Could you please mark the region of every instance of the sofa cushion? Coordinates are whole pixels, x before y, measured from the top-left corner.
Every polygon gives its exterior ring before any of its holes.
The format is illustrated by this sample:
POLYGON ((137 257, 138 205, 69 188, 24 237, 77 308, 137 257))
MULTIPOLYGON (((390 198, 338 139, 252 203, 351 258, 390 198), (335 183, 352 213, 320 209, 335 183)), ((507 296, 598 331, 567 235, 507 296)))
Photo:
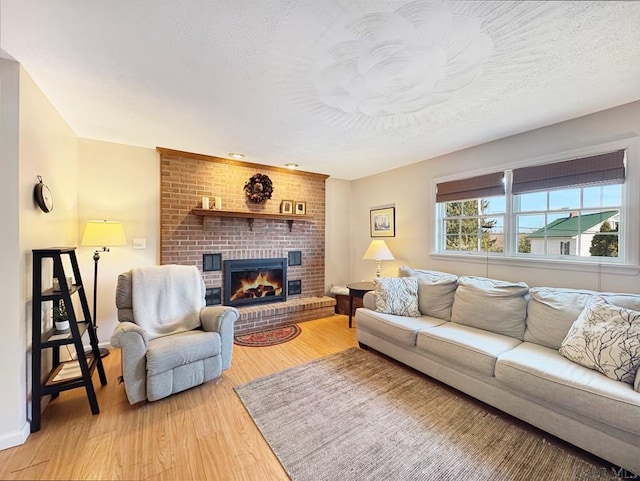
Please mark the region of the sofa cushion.
POLYGON ((374 282, 376 298, 376 310, 383 313, 405 316, 416 317, 420 316, 421 314, 418 308, 418 284, 416 278, 376 278, 374 282))
POLYGON ((559 406, 580 416, 585 416, 625 431, 640 435, 640 395, 628 384, 613 380, 595 371, 579 365, 563 357, 555 350, 528 342, 524 342, 513 349, 505 352, 500 355, 496 364, 495 375, 498 381, 513 390, 523 393, 526 397, 543 401, 552 406, 559 406))
POLYGON ((640 312, 617 306, 608 302, 602 296, 594 296, 587 304, 578 318, 573 324, 559 350, 561 355, 585 367, 596 370, 610 378, 615 380, 633 384, 640 364, 640 312))
POLYGON ((462 366, 465 371, 471 370, 486 376, 494 377, 494 369, 498 355, 518 345, 521 341, 511 337, 451 322, 448 322, 432 329, 419 332, 417 336, 416 346, 421 350, 434 355, 454 365, 462 366))
POLYGON ((416 344, 416 337, 418 332, 447 322, 443 320, 427 316, 417 317, 407 317, 381 313, 368 309, 359 309, 356 314, 357 329, 369 332, 393 343, 404 346, 414 347, 416 344))
POLYGON ((605 292, 597 294, 610 303, 627 309, 631 309, 636 311, 640 311, 640 295, 636 294, 620 293, 613 293, 605 292))
POLYGON ((524 340, 555 349, 559 348, 567 333, 584 308, 587 302, 596 292, 587 290, 543 287, 534 287, 529 290, 530 297, 527 308, 526 328, 524 340))
POLYGON ((149 342, 147 353, 147 370, 150 375, 154 375, 180 366, 185 365, 211 357, 219 355, 221 351, 221 342, 220 335, 216 332, 206 332, 199 330, 195 330, 174 335, 157 338, 149 342))
POLYGON ((419 309, 422 314, 446 320, 451 320, 451 310, 457 285, 457 276, 442 272, 418 269, 414 269, 403 265, 399 270, 399 277, 416 277, 418 281, 418 299, 419 309))
POLYGON ((516 283, 479 277, 463 276, 458 279, 458 287, 455 293, 451 320, 454 322, 505 335, 522 340, 524 335, 527 300, 528 286, 522 282, 516 283))

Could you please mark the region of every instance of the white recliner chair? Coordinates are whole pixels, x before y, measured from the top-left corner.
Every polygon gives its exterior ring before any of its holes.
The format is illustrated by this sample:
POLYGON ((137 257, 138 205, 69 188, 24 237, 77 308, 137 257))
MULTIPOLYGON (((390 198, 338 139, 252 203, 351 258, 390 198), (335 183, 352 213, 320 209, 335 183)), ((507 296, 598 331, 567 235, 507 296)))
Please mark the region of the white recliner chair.
POLYGON ((205 287, 197 267, 193 266, 166 265, 133 269, 118 276, 116 299, 119 323, 111 338, 111 345, 122 350, 122 373, 127 397, 131 404, 146 400, 154 401, 217 378, 230 367, 233 347, 234 324, 239 314, 235 308, 226 306, 205 306, 205 287))

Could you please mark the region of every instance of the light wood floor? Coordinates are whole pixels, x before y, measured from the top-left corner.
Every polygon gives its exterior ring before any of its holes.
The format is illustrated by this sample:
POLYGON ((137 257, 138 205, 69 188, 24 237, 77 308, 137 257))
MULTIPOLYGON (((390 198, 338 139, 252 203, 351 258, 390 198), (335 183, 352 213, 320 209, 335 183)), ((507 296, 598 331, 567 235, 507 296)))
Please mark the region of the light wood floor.
POLYGON ((302 332, 296 339, 277 346, 257 348, 234 346, 232 366, 220 379, 159 401, 129 406, 123 386, 117 383, 120 367, 119 350, 114 350, 104 361, 109 384, 102 388, 95 373, 94 378, 101 412, 97 417, 91 414, 84 390, 78 389, 65 392, 49 404, 43 414, 41 431, 32 434, 24 445, 0 451, 0 479, 26 479, 165 480, 284 481, 288 478, 233 390, 235 385, 322 357, 357 345, 354 328, 349 330, 346 316, 336 316, 300 324, 302 332))

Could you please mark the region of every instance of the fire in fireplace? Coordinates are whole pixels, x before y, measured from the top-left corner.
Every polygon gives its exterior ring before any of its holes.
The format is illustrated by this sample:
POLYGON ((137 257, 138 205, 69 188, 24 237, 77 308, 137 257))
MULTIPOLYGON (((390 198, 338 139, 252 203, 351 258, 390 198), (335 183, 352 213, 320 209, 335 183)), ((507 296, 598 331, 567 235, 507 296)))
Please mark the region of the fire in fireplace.
POLYGON ((234 306, 244 306, 257 303, 286 301, 286 274, 287 258, 273 258, 271 259, 254 259, 228 260, 224 261, 224 304, 234 306))

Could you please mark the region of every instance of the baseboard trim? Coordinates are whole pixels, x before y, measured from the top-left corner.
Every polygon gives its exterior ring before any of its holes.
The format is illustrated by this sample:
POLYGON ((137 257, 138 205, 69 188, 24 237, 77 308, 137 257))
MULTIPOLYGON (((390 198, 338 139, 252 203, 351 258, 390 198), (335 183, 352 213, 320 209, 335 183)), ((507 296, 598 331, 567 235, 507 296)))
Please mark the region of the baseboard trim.
POLYGON ((24 444, 29 436, 30 432, 30 423, 26 422, 21 429, 17 431, 7 433, 0 435, 0 450, 2 450, 17 446, 24 444))

